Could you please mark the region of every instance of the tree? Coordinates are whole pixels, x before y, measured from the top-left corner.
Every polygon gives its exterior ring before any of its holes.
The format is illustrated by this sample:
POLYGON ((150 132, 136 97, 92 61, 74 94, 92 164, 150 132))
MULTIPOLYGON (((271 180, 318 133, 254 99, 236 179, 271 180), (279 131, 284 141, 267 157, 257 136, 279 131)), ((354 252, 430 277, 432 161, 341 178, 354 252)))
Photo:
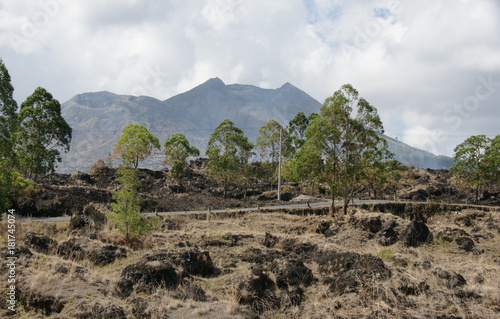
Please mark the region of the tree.
POLYGON ((125 234, 127 242, 141 235, 151 228, 140 212, 140 206, 142 202, 139 193, 140 182, 137 175, 137 169, 133 169, 123 165, 121 165, 118 170, 119 177, 117 179, 120 188, 112 193, 112 197, 115 202, 110 204, 113 210, 114 211, 107 214, 110 220, 119 230, 125 234))
POLYGON ((306 140, 306 131, 309 125, 319 114, 313 112, 307 117, 303 112, 299 112, 289 123, 287 138, 285 140, 285 158, 292 158, 297 152, 304 144, 306 140))
POLYGON ((283 133, 282 131, 280 135, 280 133, 283 129, 282 125, 277 122, 276 120, 272 119, 259 129, 259 135, 257 139, 256 147, 259 152, 261 157, 268 160, 273 164, 278 161, 280 144, 280 137, 283 133))
POLYGON ((291 166, 292 179, 298 182, 301 181, 306 181, 314 187, 315 182, 320 182, 323 180, 324 168, 324 163, 320 152, 317 151, 312 143, 306 143, 301 147, 295 155, 292 161, 291 166))
POLYGON ((263 164, 262 167, 264 168, 265 174, 271 181, 276 177, 278 162, 279 162, 280 148, 283 140, 283 136, 285 133, 282 126, 277 121, 273 119, 268 122, 263 126, 259 129, 259 135, 257 139, 256 148, 258 149, 259 153, 263 160, 263 164))
POLYGON ((60 153, 60 149, 66 152, 70 150, 70 143, 72 135, 72 130, 61 114, 61 108, 60 104, 49 92, 39 86, 21 105, 19 116, 19 130, 16 137, 16 154, 20 162, 19 167, 30 178, 34 175, 55 171, 55 163, 61 161, 60 153))
POLYGON ((243 133, 241 129, 235 126, 231 120, 225 119, 217 126, 211 135, 207 147, 206 154, 209 158, 208 169, 209 174, 221 178, 224 183, 224 196, 227 195, 228 180, 235 180, 242 167, 247 163, 254 145, 249 142, 247 137, 243 133))
POLYGON ((185 163, 188 157, 193 156, 199 156, 199 150, 196 148, 191 146, 189 142, 183 134, 177 133, 169 137, 164 144, 165 162, 166 163, 171 165, 171 169, 170 171, 173 176, 178 176, 183 173, 184 169, 185 163))
POLYGON ((1 58, 0 60, 0 160, 3 159, 8 160, 10 163, 9 167, 13 166, 13 162, 15 158, 13 149, 14 147, 14 138, 17 125, 17 104, 13 98, 14 89, 11 83, 11 79, 9 73, 1 58))
POLYGON ((385 141, 378 135, 383 133, 383 126, 376 109, 364 99, 359 97, 358 91, 353 88, 350 84, 346 84, 334 93, 332 97, 327 98, 321 109, 321 114, 311 122, 306 132, 307 140, 305 144, 313 152, 319 153, 324 161, 324 181, 329 184, 332 202, 330 210, 333 215, 335 211, 335 196, 340 195, 344 202, 344 214, 348 213, 347 208, 355 191, 359 187, 360 179, 367 163, 372 162, 376 149, 386 148, 385 141))
POLYGON ((128 166, 138 167, 138 163, 143 160, 152 155, 155 149, 160 150, 160 144, 158 138, 150 133, 145 126, 134 124, 129 124, 123 128, 122 133, 115 146, 112 154, 112 158, 121 158, 124 164, 128 166))
POLYGON ((499 136, 496 137, 492 140, 484 135, 470 136, 462 143, 455 147, 454 152, 454 157, 455 161, 450 170, 452 174, 467 186, 475 189, 475 200, 478 201, 480 191, 486 188, 490 184, 498 184, 498 166, 500 162, 499 155, 499 136))
POLYGON ((500 186, 500 135, 498 135, 492 139, 491 139, 489 147, 485 150, 485 162, 487 169, 487 179, 490 185, 493 189, 498 191, 498 189, 500 186))

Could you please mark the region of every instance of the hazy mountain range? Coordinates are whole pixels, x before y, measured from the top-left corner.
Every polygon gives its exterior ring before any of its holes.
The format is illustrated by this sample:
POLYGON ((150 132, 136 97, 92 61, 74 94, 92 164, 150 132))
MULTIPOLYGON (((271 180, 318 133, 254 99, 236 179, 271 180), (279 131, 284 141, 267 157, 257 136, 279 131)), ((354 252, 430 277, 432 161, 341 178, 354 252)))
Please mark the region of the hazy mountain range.
MULTIPOLYGON (((221 121, 228 118, 244 131, 251 141, 256 141, 260 127, 273 118, 285 126, 301 111, 308 115, 313 112, 318 112, 322 104, 288 82, 276 89, 265 89, 250 85, 227 85, 218 78, 214 78, 186 92, 162 101, 146 96, 139 97, 113 94, 109 92, 100 92, 79 94, 62 104, 62 114, 73 130, 73 136, 70 152, 63 155, 63 162, 59 164, 58 172, 88 171, 90 166, 99 159, 106 159, 113 148, 124 126, 131 123, 145 125, 150 132, 159 138, 162 145, 171 134, 184 133, 191 144, 197 147, 203 157, 210 134, 221 121)), ((435 168, 449 168, 453 161, 450 157, 439 156, 416 149, 394 139, 387 137, 391 151, 396 154, 396 158, 402 162, 416 167, 435 168)), ((162 155, 160 153, 140 165, 157 169, 162 167, 162 155)))

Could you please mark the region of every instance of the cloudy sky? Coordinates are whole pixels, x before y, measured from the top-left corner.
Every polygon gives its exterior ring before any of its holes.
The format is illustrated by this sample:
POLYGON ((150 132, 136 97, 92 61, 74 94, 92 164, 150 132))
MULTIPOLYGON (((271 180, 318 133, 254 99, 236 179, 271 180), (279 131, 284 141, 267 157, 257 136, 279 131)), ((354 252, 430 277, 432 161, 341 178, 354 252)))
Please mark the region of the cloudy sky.
POLYGON ((20 103, 38 86, 44 87, 62 103, 78 93, 107 90, 118 94, 147 95, 163 100, 190 89, 213 77, 220 77, 226 84, 239 83, 275 89, 288 81, 322 102, 343 84, 350 83, 372 104, 378 108, 388 134, 412 145, 439 154, 453 155, 453 147, 471 135, 485 134, 491 137, 500 133, 500 0, 359 0, 355 1, 327 0, 90 0, 83 1, 71 0, 0 0, 0 55, 11 74, 16 100, 20 103))

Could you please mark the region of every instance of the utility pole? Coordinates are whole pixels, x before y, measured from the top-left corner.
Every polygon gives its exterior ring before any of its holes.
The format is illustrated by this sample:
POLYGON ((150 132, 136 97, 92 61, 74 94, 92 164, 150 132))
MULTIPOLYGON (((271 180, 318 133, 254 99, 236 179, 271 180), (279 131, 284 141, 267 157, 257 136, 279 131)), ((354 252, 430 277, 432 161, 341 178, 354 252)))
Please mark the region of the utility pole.
POLYGON ((279 157, 278 176, 278 189, 277 198, 279 202, 281 199, 281 178, 282 152, 282 127, 280 127, 279 132, 280 133, 279 138, 279 157))

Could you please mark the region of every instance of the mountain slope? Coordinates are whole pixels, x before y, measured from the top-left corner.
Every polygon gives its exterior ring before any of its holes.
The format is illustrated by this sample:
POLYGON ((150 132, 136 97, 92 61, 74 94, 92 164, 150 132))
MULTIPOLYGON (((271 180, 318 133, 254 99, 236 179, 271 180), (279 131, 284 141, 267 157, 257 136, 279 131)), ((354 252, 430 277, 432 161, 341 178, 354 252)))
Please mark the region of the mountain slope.
MULTIPOLYGON (((319 111, 321 104, 303 91, 288 83, 276 89, 265 89, 250 85, 233 84, 228 86, 218 78, 214 78, 186 92, 162 101, 146 96, 137 97, 115 94, 108 92, 82 93, 62 104, 62 114, 73 130, 73 136, 70 152, 63 155, 63 162, 59 164, 58 172, 88 171, 89 167, 99 159, 106 159, 113 148, 123 128, 132 123, 146 126, 150 132, 159 138, 162 145, 171 134, 184 133, 191 144, 199 148, 203 157, 210 134, 223 119, 229 118, 242 129, 252 142, 256 141, 260 127, 273 118, 285 126, 299 111, 308 114, 319 111)), ((416 167, 447 168, 450 164, 439 161, 435 155, 415 149, 401 142, 388 138, 390 150, 396 154, 396 159, 416 167), (409 158, 405 158, 409 154, 414 154, 409 158)), ((141 164, 141 166, 158 169, 162 167, 162 153, 158 152, 156 156, 141 164)))
MULTIPOLYGON (((231 119, 252 141, 256 140, 260 127, 270 120, 275 119, 285 125, 300 111, 308 114, 319 111, 321 104, 299 89, 288 83, 277 89, 264 89, 249 85, 227 85, 218 78, 214 78, 186 92, 162 101, 152 98, 117 95, 107 92, 86 93, 77 95, 62 105, 62 114, 73 130, 73 138, 70 152, 63 155, 63 161, 59 166, 58 172, 86 171, 99 158, 105 159, 112 150, 124 126, 133 123, 146 126, 150 132, 159 138, 161 145, 172 133, 183 133, 193 145, 200 149, 202 157, 210 135, 218 124, 226 118, 231 119)), ((144 167, 161 168, 161 154, 140 165, 144 167)))

